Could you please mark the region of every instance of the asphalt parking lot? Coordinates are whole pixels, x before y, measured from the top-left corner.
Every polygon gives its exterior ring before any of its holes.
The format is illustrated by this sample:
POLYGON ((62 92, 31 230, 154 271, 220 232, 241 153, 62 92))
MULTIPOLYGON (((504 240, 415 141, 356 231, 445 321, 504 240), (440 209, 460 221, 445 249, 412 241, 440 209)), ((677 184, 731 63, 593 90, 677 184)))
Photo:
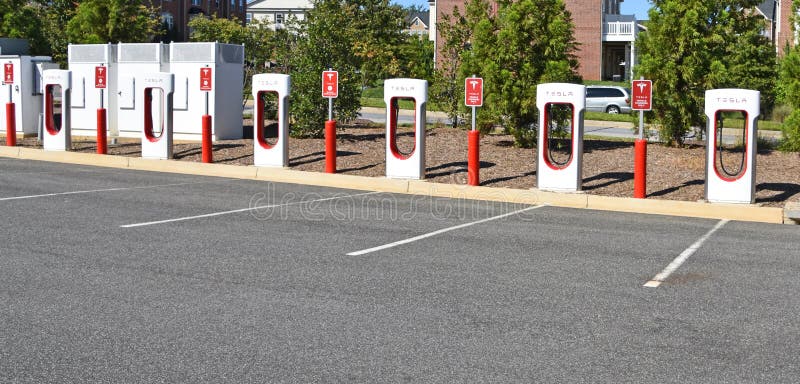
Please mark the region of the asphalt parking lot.
POLYGON ((795 226, 735 222, 434 198, 229 179, 112 169, 0 158, 0 324, 0 381, 14 383, 81 382, 627 382, 796 382, 800 374, 800 295, 800 234, 795 226))

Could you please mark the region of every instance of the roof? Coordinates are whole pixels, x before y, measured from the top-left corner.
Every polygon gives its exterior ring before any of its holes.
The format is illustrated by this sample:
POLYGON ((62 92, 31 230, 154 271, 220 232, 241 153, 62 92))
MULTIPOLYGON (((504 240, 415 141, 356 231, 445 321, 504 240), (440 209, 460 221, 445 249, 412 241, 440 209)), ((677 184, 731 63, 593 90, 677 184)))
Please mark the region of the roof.
POLYGON ((430 11, 426 11, 418 12, 414 11, 416 12, 410 12, 406 18, 407 23, 412 23, 415 19, 419 19, 427 26, 429 22, 430 16, 430 11))
POLYGON ((760 12, 769 20, 774 20, 775 12, 775 0, 765 0, 760 3, 757 7, 760 12))

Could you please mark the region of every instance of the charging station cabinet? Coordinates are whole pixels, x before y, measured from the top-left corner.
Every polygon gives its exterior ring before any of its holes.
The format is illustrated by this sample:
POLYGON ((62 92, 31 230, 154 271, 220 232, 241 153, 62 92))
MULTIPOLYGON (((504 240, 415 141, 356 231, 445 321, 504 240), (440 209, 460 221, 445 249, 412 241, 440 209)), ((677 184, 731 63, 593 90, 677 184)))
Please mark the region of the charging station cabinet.
POLYGON ((718 89, 705 91, 705 112, 707 120, 707 135, 706 180, 705 189, 706 201, 713 202, 750 204, 755 202, 757 139, 757 123, 760 112, 760 92, 755 90, 739 89, 718 89), (727 117, 743 117, 744 123, 742 130, 741 142, 732 143, 736 146, 744 146, 740 154, 724 146, 723 140, 724 122, 727 117))
POLYGON ((173 155, 173 109, 174 75, 170 73, 153 73, 149 74, 139 74, 135 79, 140 86, 140 90, 142 103, 140 119, 143 125, 140 130, 142 157, 152 159, 170 159, 173 155))
POLYGON ((384 100, 387 106, 386 153, 386 178, 407 179, 425 179, 425 160, 426 108, 428 100, 428 82, 425 80, 400 78, 402 79, 387 79, 384 83, 384 100), (398 148, 397 139, 399 104, 400 100, 409 100, 414 102, 415 115, 414 122, 414 148, 408 153, 404 153, 398 148))
POLYGON ((537 160, 537 187, 541 190, 569 192, 576 192, 581 189, 582 181, 583 132, 584 124, 585 100, 585 86, 576 84, 560 83, 538 84, 537 91, 537 107, 539 112, 537 160))
POLYGON ((107 111, 107 137, 117 137, 119 133, 117 124, 118 120, 118 115, 117 101, 118 97, 117 80, 118 73, 117 62, 117 46, 113 44, 69 44, 68 49, 68 66, 72 74, 72 103, 71 107, 73 136, 87 136, 94 137, 97 133, 97 110, 104 107, 107 111), (98 68, 105 73, 101 79, 105 82, 102 93, 96 82, 98 76, 98 68))
POLYGON ((3 68, 3 75, 8 73, 11 79, 1 78, 2 82, 0 86, 0 110, 0 121, 5 125, 6 117, 5 103, 14 103, 16 123, 15 132, 19 135, 36 135, 39 121, 39 117, 42 113, 43 99, 42 77, 45 70, 58 68, 57 64, 52 62, 51 58, 47 56, 0 55, 0 64, 3 68))
POLYGON ((136 82, 144 75, 169 72, 169 46, 161 43, 119 43, 117 47, 117 127, 120 137, 140 138, 144 122, 144 93, 142 89, 143 85, 136 82))
POLYGON ((279 74, 258 74, 253 76, 252 85, 253 98, 255 102, 254 111, 254 166, 289 167, 288 145, 289 125, 288 121, 289 115, 288 110, 291 82, 289 75, 279 74), (265 104, 264 96, 269 93, 277 94, 277 137, 274 143, 269 143, 266 138, 264 122, 265 118, 264 114, 265 104))
POLYGON ((44 98, 44 130, 42 139, 43 143, 43 149, 46 151, 67 151, 71 149, 71 71, 67 70, 50 69, 44 71, 43 76, 44 98))
POLYGON ((237 139, 243 138, 243 119, 244 45, 238 45, 204 42, 170 43, 170 70, 175 76, 174 106, 175 110, 175 136, 180 139, 201 140, 201 116, 208 114, 212 119, 212 138, 216 140, 237 139), (201 72, 205 69, 210 69, 209 77, 203 79, 211 83, 201 85, 201 72))

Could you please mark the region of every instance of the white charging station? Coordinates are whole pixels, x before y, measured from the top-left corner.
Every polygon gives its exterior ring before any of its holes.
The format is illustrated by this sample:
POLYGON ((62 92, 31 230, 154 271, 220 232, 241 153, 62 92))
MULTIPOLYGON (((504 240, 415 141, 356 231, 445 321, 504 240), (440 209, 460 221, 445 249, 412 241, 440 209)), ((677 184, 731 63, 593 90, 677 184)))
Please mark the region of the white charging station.
POLYGON ((572 192, 580 191, 582 184, 582 168, 583 138, 585 103, 585 86, 576 84, 560 83, 538 84, 537 91, 537 107, 539 111, 539 123, 537 161, 537 187, 541 190, 572 192), (558 160, 553 156, 553 139, 556 139, 551 131, 559 122, 554 120, 550 110, 556 105, 571 108, 571 115, 564 123, 570 124, 566 128, 570 130, 569 141, 569 154, 566 159, 558 160))
POLYGON ((43 75, 44 97, 44 118, 43 149, 46 151, 66 151, 71 149, 71 71, 67 70, 49 69, 44 71, 43 75), (59 105, 55 101, 60 101, 59 105))
POLYGON ((168 159, 173 157, 173 107, 174 77, 173 73, 152 73, 150 74, 141 74, 135 78, 140 87, 142 104, 140 120, 143 124, 140 130, 142 157, 153 159, 168 159))
POLYGON ((143 107, 144 103, 142 85, 137 81, 147 74, 169 72, 169 46, 161 43, 119 43, 117 47, 117 68, 118 72, 117 83, 117 125, 120 137, 137 138, 141 136, 141 132, 144 121, 143 107))
POLYGON ((117 46, 113 44, 69 44, 68 49, 68 67, 72 74, 72 92, 71 96, 72 130, 73 136, 84 136, 95 137, 97 133, 97 110, 103 108, 107 110, 107 137, 118 137, 118 108, 117 104, 118 94, 118 85, 117 46), (106 84, 98 84, 99 80, 106 84))
POLYGON ((6 112, 5 107, 6 103, 14 103, 15 129, 17 135, 36 135, 39 121, 39 117, 42 113, 43 97, 42 77, 45 70, 58 68, 58 64, 52 62, 51 58, 47 56, 0 55, 0 67, 2 67, 2 86, 0 86, 0 122, 3 126, 5 132, 6 112), (9 78, 4 77, 8 74, 9 78))
POLYGON ((757 146, 757 121, 760 114, 760 92, 755 90, 739 89, 718 89, 705 91, 705 112, 707 120, 707 137, 706 179, 705 190, 706 200, 710 202, 717 202, 751 204, 755 201, 756 162, 757 146), (742 112, 745 117, 743 139, 744 150, 742 156, 741 162, 736 169, 727 169, 722 160, 723 153, 721 140, 724 127, 720 126, 721 114, 725 112, 742 112))
POLYGON ((425 164, 426 106, 428 99, 428 82, 424 80, 399 78, 401 79, 387 79, 384 83, 384 100, 387 106, 386 151, 386 177, 400 179, 423 179, 425 175, 425 164), (411 153, 402 153, 397 147, 397 130, 399 109, 398 100, 413 100, 415 104, 414 134, 415 138, 415 145, 411 153))
POLYGON ((240 45, 205 42, 173 43, 169 44, 170 70, 175 75, 174 118, 176 122, 175 135, 176 139, 201 140, 201 116, 208 114, 212 117, 212 139, 217 140, 241 139, 243 135, 243 113, 242 102, 244 82, 244 46, 240 45), (208 71, 207 77, 202 78, 211 82, 204 88, 201 84, 201 73, 204 69, 208 71))
POLYGON ((291 83, 290 76, 282 74, 258 74, 253 76, 252 85, 253 99, 256 103, 254 111, 254 166, 288 167, 289 163, 288 144, 289 127, 288 118, 288 105, 291 83), (277 138, 275 143, 271 144, 265 139, 264 124, 264 108, 265 102, 263 96, 267 93, 277 93, 278 114, 277 112, 278 123, 277 138))

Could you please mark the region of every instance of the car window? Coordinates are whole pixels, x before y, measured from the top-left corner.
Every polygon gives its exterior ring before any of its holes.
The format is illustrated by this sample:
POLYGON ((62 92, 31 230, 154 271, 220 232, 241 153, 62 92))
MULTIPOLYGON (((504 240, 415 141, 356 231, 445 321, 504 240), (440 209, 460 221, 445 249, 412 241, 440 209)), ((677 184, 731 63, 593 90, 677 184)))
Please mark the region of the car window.
POLYGON ((621 90, 614 88, 587 88, 587 97, 605 98, 626 97, 621 90))
POLYGON ((600 97, 598 91, 600 90, 596 88, 587 88, 587 92, 586 96, 587 98, 596 97, 600 97))

